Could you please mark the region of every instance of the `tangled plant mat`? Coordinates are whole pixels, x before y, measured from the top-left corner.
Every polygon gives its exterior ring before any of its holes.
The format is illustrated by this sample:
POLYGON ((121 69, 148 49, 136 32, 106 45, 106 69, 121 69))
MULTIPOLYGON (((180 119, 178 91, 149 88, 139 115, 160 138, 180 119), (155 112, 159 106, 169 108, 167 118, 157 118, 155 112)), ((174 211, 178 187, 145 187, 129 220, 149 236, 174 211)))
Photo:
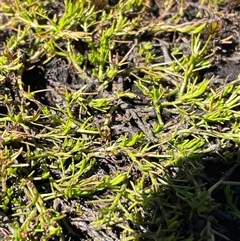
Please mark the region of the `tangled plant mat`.
POLYGON ((184 240, 228 240, 235 241, 240 240, 239 166, 240 158, 239 145, 240 141, 239 28, 240 1, 178 1, 174 0, 164 1, 126 0, 116 1, 98 0, 32 1, 7 0, 1 2, 0 9, 1 24, 0 29, 0 152, 0 240, 93 240, 104 241, 157 240, 161 241, 184 240))

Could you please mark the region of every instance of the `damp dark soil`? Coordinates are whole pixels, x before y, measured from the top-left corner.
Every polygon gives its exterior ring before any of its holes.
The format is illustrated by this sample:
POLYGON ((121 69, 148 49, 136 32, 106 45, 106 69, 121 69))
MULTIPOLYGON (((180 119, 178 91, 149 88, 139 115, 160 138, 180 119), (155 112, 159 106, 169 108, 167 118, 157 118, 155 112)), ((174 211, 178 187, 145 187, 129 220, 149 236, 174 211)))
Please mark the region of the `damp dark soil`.
MULTIPOLYGON (((93 75, 93 69, 97 67, 87 61, 81 67, 85 73, 79 74, 76 69, 66 58, 56 55, 47 61, 47 52, 33 62, 29 55, 24 55, 22 62, 24 66, 21 75, 23 86, 25 92, 36 92, 34 96, 35 100, 26 101, 28 106, 28 114, 33 115, 45 106, 50 106, 57 116, 61 114, 58 108, 66 108, 65 89, 72 93, 84 87, 86 102, 99 98, 111 98, 118 91, 129 91, 139 97, 134 99, 126 96, 112 101, 114 112, 110 125, 110 131, 104 134, 109 141, 115 141, 126 133, 132 136, 140 131, 146 135, 146 141, 153 145, 157 144, 158 140, 151 130, 153 121, 157 120, 157 115, 149 106, 149 99, 141 92, 136 84, 136 76, 140 78, 145 74, 138 72, 131 74, 126 70, 142 65, 141 60, 136 56, 139 46, 143 46, 149 40, 152 45, 151 53, 163 58, 158 58, 159 64, 168 61, 172 61, 171 52, 176 45, 183 46, 187 55, 189 51, 189 36, 174 36, 174 33, 151 33, 146 31, 137 36, 132 36, 128 43, 119 41, 113 50, 114 56, 127 57, 126 65, 121 66, 123 72, 113 78, 106 88, 93 75), (127 53, 131 50, 131 54, 127 53)), ((198 155, 198 164, 201 170, 191 179, 187 183, 183 181, 188 174, 184 173, 184 169, 174 166, 169 167, 168 175, 172 176, 173 183, 187 188, 196 186, 195 179, 201 193, 197 199, 195 190, 190 190, 194 200, 183 200, 178 194, 166 189, 161 195, 165 195, 170 207, 176 205, 177 222, 182 222, 177 229, 169 231, 169 236, 158 240, 201 240, 201 233, 206 232, 206 227, 210 227, 215 230, 215 240, 208 236, 205 240, 212 240, 221 241, 228 240, 235 241, 240 240, 240 219, 233 211, 229 212, 231 204, 240 211, 240 186, 240 167, 235 165, 240 157, 238 146, 232 142, 232 146, 213 148, 212 153, 198 155), (204 195, 212 189, 210 203, 201 204, 201 195, 204 195), (199 202, 199 206, 205 206, 206 210, 204 215, 198 209, 198 204, 193 202, 199 202), (227 193, 232 196, 233 204, 226 198, 227 193), (179 238, 171 239, 172 233, 177 233, 179 238), (187 208, 190 202, 196 210, 187 208), (216 207, 207 212, 208 205, 216 207), (219 183, 215 189, 211 187, 219 183), (230 187, 223 184, 230 183, 230 187)), ((237 0, 236 3, 218 5, 216 20, 221 22, 221 27, 216 34, 209 52, 213 50, 214 54, 211 58, 211 66, 199 72, 199 82, 205 78, 211 79, 211 87, 215 91, 221 86, 236 81, 240 72, 240 49, 239 45, 240 19, 240 5, 237 0), (229 38, 231 41, 222 41, 229 38)), ((68 200, 58 198, 48 201, 47 205, 55 210, 66 214, 65 218, 60 221, 66 240, 90 240, 111 241, 120 240, 120 233, 122 229, 116 225, 110 230, 100 231, 93 229, 90 223, 96 219, 98 215, 92 205, 87 202, 88 198, 81 197, 68 200), (79 217, 76 213, 76 204, 80 206, 83 214, 79 217)), ((0 106, 0 116, 6 116, 11 112, 19 113, 20 109, 22 96, 18 86, 18 73, 11 70, 0 84, 1 96, 6 96, 7 102, 1 101, 0 106)), ((98 164, 91 172, 86 174, 86 178, 96 175, 110 174, 120 170, 127 170, 131 164, 128 158, 121 153, 113 158, 105 157, 99 158, 98 164)), ((146 3, 145 16, 142 25, 147 26, 148 22, 164 20, 166 21, 177 12, 178 4, 172 6, 168 13, 162 12, 161 5, 157 2, 146 3)), ((77 103, 71 109, 74 116, 81 116, 81 120, 86 120, 91 114, 94 127, 103 127, 106 120, 106 114, 92 107, 82 111, 77 103)), ((203 17, 196 14, 201 12, 205 19, 213 18, 211 11, 207 8, 201 8, 196 1, 191 1, 187 6, 182 17, 182 23, 203 17)), ((147 214, 140 227, 135 223, 131 227, 139 232, 139 240, 152 240, 148 233, 157 233, 160 223, 150 223, 151 217, 147 214)), ((62 1, 58 3, 49 3, 46 7, 51 17, 56 13, 61 16, 64 6, 62 1)), ((89 53, 89 46, 82 40, 72 42, 74 46, 84 57, 89 53)), ((49 192, 51 188, 47 180, 33 181, 39 192, 49 192)), ((11 35, 13 30, 0 29, 0 45, 3 50, 4 45, 11 35)), ((7 212, 0 211, 0 219, 2 223, 10 220, 13 212, 10 208, 7 212)), ((163 110, 162 117, 164 123, 174 121, 175 115, 163 110)), ((40 174, 36 164, 33 169, 25 170, 21 175, 27 177, 32 171, 36 177, 40 174)), ((33 134, 41 132, 41 127, 28 123, 29 133, 33 134)), ((17 140, 10 143, 5 142, 1 144, 15 148, 26 148, 17 140)), ((54 143, 45 141, 38 139, 38 144, 42 146, 54 146, 54 143)), ((61 174, 52 168, 51 177, 58 179, 61 174)), ((137 179, 140 171, 136 169, 129 179, 137 179)), ((99 192, 93 195, 94 200, 104 197, 104 193, 99 192)), ((138 13, 138 9, 132 9, 129 18, 135 17, 138 13)), ((29 45, 19 46, 19 51, 23 54, 29 45)), ((165 86, 172 85, 171 81, 165 80, 165 86)), ((25 163, 26 161, 19 156, 19 163, 25 163)), ((8 226, 2 225, 1 230, 8 230, 8 226)), ((9 184, 15 185, 15 180, 8 180, 9 184)), ((110 7, 114 7, 117 2, 110 2, 110 7)), ((23 127, 19 126, 14 131, 21 131, 23 127)), ((65 164, 70 166, 71 161, 67 160, 65 164)), ((43 125, 50 125, 47 119, 43 125)), ((59 240, 57 237, 50 240, 59 240)), ((202 38, 207 38, 203 33, 202 38)), ((227 127, 221 126, 222 130, 227 127)), ((5 128, 12 128, 12 125, 5 128)), ((29 142, 34 141, 29 138, 29 142)))

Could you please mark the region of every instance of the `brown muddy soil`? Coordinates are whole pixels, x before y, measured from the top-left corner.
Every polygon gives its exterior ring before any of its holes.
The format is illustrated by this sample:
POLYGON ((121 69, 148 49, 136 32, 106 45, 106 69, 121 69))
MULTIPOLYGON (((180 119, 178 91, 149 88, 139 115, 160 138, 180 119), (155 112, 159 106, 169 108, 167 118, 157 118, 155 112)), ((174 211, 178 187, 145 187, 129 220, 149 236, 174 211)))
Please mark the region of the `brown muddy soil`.
MULTIPOLYGON (((76 72, 73 66, 69 65, 66 59, 56 56, 45 64, 46 55, 32 63, 27 55, 23 60, 25 67, 21 77, 26 91, 49 90, 40 92, 35 95, 35 99, 42 105, 54 106, 58 105, 64 107, 66 102, 60 91, 61 87, 67 87, 69 91, 77 90, 87 84, 86 93, 86 98, 109 97, 118 89, 123 91, 128 90, 137 94, 140 98, 136 100, 125 98, 115 101, 118 108, 111 124, 110 140, 116 140, 125 133, 135 134, 140 131, 146 133, 149 143, 155 144, 157 140, 150 131, 153 121, 157 119, 155 112, 147 111, 148 101, 146 96, 142 95, 135 84, 135 78, 131 74, 118 75, 105 90, 100 89, 99 81, 92 77, 91 73, 95 66, 87 63, 85 73, 88 77, 81 78, 76 72)), ((182 23, 204 18, 208 19, 215 18, 221 26, 217 31, 211 47, 215 54, 212 59, 211 67, 199 72, 200 79, 213 77, 212 88, 216 89, 223 84, 235 81, 240 72, 240 45, 239 41, 240 19, 240 4, 220 4, 215 15, 207 8, 199 6, 196 0, 188 3, 182 17, 182 23), (196 17, 200 10, 202 17, 196 17)), ((235 241, 240 240, 240 221, 226 211, 228 206, 223 186, 212 192, 213 202, 219 207, 204 217, 199 216, 195 213, 189 218, 183 219, 190 216, 189 209, 182 214, 182 223, 180 229, 175 231, 179 233, 179 240, 185 240, 193 234, 194 240, 199 240, 206 223, 210 222, 214 230, 226 237, 216 236, 216 241, 230 240, 235 241)), ((96 215, 84 201, 80 199, 67 203, 63 200, 57 200, 53 203, 49 202, 48 206, 54 206, 55 210, 67 212, 67 216, 61 223, 66 235, 64 240, 92 240, 111 241, 119 240, 120 229, 116 227, 113 231, 103 232, 97 232, 88 225, 96 215), (77 217, 72 209, 77 201, 88 215, 81 219, 77 217)), ((199 157, 199 161, 204 167, 200 174, 196 178, 199 184, 204 184, 206 189, 210 188, 222 178, 225 177, 227 181, 240 182, 240 167, 232 169, 239 155, 239 150, 234 146, 224 149, 215 151, 210 155, 203 155, 199 157), (225 162, 223 157, 231 155, 232 162, 225 162)), ((152 50, 155 55, 164 56, 159 62, 168 61, 174 41, 178 45, 186 45, 185 49, 188 53, 189 41, 184 41, 188 36, 176 36, 172 33, 165 33, 153 34, 146 32, 136 38, 132 36, 133 43, 142 44, 149 40, 155 46, 152 50)), ((0 91, 2 95, 6 95, 14 102, 0 105, 0 115, 7 115, 13 105, 16 107, 21 101, 21 97, 16 86, 17 79, 16 72, 7 74, 5 81, 0 83, 0 91)), ((152 21, 167 20, 178 10, 178 5, 173 5, 168 12, 163 12, 161 4, 154 2, 146 3, 147 7, 142 25, 146 25, 152 21)), ((102 169, 104 173, 110 173, 115 170, 122 169, 129 165, 128 160, 123 157, 119 157, 118 164, 114 163, 110 160, 101 160, 98 170, 102 169)), ((128 56, 127 65, 121 67, 127 69, 141 65, 141 61, 133 54, 137 52, 138 44, 135 50, 128 56)), ((120 43, 113 51, 120 56, 125 56, 134 45, 120 43)), ((56 13, 60 16, 64 6, 61 1, 57 3, 52 3, 47 6, 50 15, 56 13)), ((92 114, 95 125, 100 127, 105 119, 102 113, 93 109, 87 111, 92 114)), ((12 35, 11 30, 0 30, 0 46, 2 50, 5 42, 12 35)), ((89 49, 85 42, 75 41, 75 48, 84 55, 88 54, 89 49)), ((157 225, 146 225, 145 232, 157 232, 157 225)), ((28 110, 33 112, 40 107, 36 103, 31 102, 28 110)), ((240 187, 232 185, 235 197, 240 196, 240 187)), ((163 112, 163 122, 175 117, 163 112)), ((74 115, 79 116, 79 107, 75 106, 73 111, 74 115)), ((130 18, 138 14, 137 9, 128 14, 130 18)), ((35 184, 41 190, 46 183, 40 182, 35 184)), ((177 179, 181 179, 181 171, 174 174, 177 179)), ((178 199, 177 194, 171 194, 176 200, 168 200, 173 203, 178 199)), ((239 198, 236 202, 236 207, 240 210, 240 201, 239 198)), ((22 52, 30 46, 19 46, 22 52)), ((114 7, 116 0, 109 3, 114 7)), ((184 201, 179 203, 184 209, 184 201)), ((147 236, 140 240, 150 240, 147 236)), ((6 215, 11 218, 11 212, 6 215)), ((52 176, 59 174, 52 172, 52 176)), ((174 172, 174 168, 168 172, 174 172)), ((166 85, 170 83, 166 80, 166 85)), ((45 186, 45 190, 49 187, 45 186)))

